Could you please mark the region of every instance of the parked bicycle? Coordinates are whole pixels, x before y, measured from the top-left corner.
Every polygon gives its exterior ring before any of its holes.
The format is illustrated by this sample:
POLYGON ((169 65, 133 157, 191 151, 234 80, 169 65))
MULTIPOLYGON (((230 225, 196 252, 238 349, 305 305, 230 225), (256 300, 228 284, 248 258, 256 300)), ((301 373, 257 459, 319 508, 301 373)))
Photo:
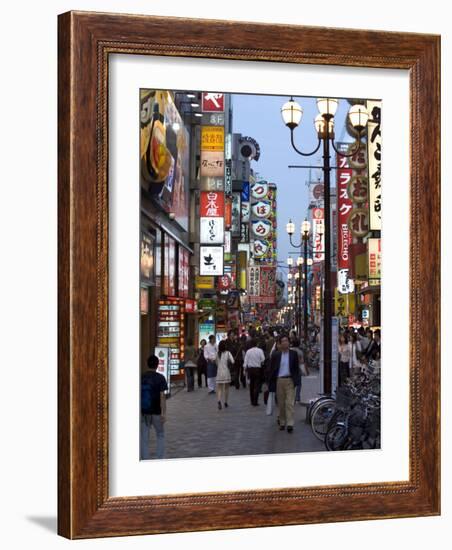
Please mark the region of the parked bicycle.
POLYGON ((353 449, 374 449, 380 447, 380 385, 379 374, 369 374, 363 373, 339 388, 336 393, 335 410, 328 423, 325 436, 325 447, 331 451, 353 449))

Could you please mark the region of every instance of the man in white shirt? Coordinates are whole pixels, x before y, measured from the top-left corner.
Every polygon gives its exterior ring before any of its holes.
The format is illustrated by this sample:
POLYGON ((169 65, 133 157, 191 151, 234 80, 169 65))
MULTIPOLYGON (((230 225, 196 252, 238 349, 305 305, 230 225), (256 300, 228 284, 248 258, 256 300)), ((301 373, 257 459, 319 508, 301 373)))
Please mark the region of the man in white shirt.
POLYGON ((215 336, 210 334, 208 344, 205 345, 203 350, 204 356, 207 362, 207 383, 209 390, 209 394, 214 394, 215 392, 216 385, 217 365, 216 361, 217 357, 217 350, 215 344, 215 336))
POLYGON ((301 380, 298 355, 295 351, 289 349, 289 339, 287 335, 282 335, 279 339, 279 351, 274 352, 271 357, 270 376, 270 391, 276 391, 279 411, 279 418, 280 430, 284 430, 287 425, 287 431, 292 434, 294 427, 294 408, 295 388, 301 384, 301 380))
POLYGON ((252 406, 259 406, 258 399, 260 387, 262 380, 263 365, 265 361, 265 355, 262 349, 257 347, 257 343, 255 339, 253 339, 250 344, 251 347, 247 350, 244 360, 244 368, 249 379, 250 383, 250 398, 252 406))

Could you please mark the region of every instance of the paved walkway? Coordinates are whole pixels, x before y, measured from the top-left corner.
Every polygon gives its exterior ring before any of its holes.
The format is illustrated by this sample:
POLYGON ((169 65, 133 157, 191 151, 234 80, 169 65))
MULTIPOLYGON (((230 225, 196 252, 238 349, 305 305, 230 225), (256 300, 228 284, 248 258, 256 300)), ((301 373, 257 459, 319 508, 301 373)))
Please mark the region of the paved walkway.
MULTIPOLYGON (((266 410, 261 393, 258 407, 251 407, 248 389, 230 387, 229 404, 228 409, 218 410, 216 395, 209 395, 207 388, 197 388, 192 392, 188 392, 184 389, 175 389, 167 403, 166 442, 166 458, 248 455, 276 453, 290 453, 326 450, 323 443, 316 438, 305 421, 306 408, 297 403, 295 409, 295 425, 294 432, 280 431, 277 424, 277 410, 270 416, 266 416, 266 410)), ((313 370, 311 375, 303 378, 301 401, 305 403, 318 394, 318 371, 313 370)))

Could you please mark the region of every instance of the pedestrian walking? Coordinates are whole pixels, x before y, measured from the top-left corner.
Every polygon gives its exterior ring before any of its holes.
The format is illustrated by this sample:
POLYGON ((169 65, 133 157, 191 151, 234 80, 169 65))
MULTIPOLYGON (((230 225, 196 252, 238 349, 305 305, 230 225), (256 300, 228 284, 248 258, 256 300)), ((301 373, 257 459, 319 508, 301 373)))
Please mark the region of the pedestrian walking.
POLYGON ((380 329, 376 329, 374 333, 370 344, 366 352, 366 358, 369 360, 373 360, 377 358, 377 356, 380 357, 381 353, 380 346, 381 348, 381 336, 380 329))
POLYGON ((207 342, 203 338, 200 342, 200 347, 198 351, 197 364, 197 378, 198 388, 202 388, 202 376, 204 376, 205 381, 205 385, 207 388, 207 362, 204 355, 204 348, 207 342))
POLYGON ((206 344, 203 351, 207 364, 206 370, 207 374, 207 383, 209 390, 209 394, 215 394, 216 385, 217 365, 216 361, 217 357, 217 350, 215 344, 215 336, 210 334, 208 344, 206 344))
POLYGON ((246 378, 244 366, 244 360, 245 354, 249 347, 246 335, 241 334, 243 335, 240 337, 238 351, 234 358, 236 367, 238 372, 238 377, 239 381, 243 388, 246 388, 246 378))
POLYGON ((151 436, 151 427, 155 428, 157 442, 156 447, 156 458, 163 459, 165 454, 164 425, 166 418, 166 401, 165 392, 168 388, 165 377, 157 372, 159 361, 158 356, 152 355, 147 360, 148 371, 142 375, 141 382, 141 412, 140 435, 140 459, 146 460, 151 458, 150 442, 151 436))
POLYGON ((228 332, 228 336, 226 340, 226 348, 231 354, 234 360, 230 367, 231 377, 231 381, 230 386, 235 386, 238 390, 240 387, 240 382, 239 378, 240 374, 240 363, 236 363, 236 359, 239 353, 240 344, 237 338, 237 334, 235 330, 231 330, 228 332))
POLYGON ((270 391, 276 391, 279 414, 279 429, 284 430, 287 425, 287 430, 290 434, 294 428, 294 412, 295 390, 296 386, 300 384, 300 373, 298 355, 295 351, 289 349, 290 342, 288 335, 281 335, 279 338, 279 350, 274 352, 271 357, 270 391))
POLYGON ((250 389, 250 400, 252 406, 259 406, 258 399, 262 379, 262 372, 265 359, 265 355, 262 349, 257 346, 257 341, 253 339, 250 344, 250 348, 246 352, 244 360, 244 368, 249 379, 250 389))
POLYGON ((301 401, 301 397, 302 377, 303 374, 308 374, 304 359, 304 355, 300 347, 300 342, 298 338, 294 338, 290 346, 290 350, 297 352, 298 361, 298 365, 300 373, 299 382, 295 389, 295 403, 301 401))
POLYGON ((361 359, 366 360, 367 358, 366 356, 372 342, 372 332, 369 327, 364 330, 363 326, 362 328, 361 326, 358 332, 360 344, 361 346, 361 359))
POLYGON ((351 336, 351 349, 350 370, 351 376, 361 373, 362 369, 362 364, 360 359, 361 357, 361 343, 356 332, 353 332, 351 336))
POLYGON ((184 368, 186 377, 187 391, 188 392, 194 391, 195 373, 195 369, 197 369, 197 357, 196 350, 193 344, 193 340, 188 338, 187 344, 185 348, 184 359, 184 368))
POLYGON ((221 410, 223 406, 227 409, 228 405, 229 388, 231 381, 231 368, 234 364, 234 360, 230 351, 227 350, 227 344, 225 340, 221 340, 218 346, 216 384, 217 391, 218 410, 221 410))
POLYGON ((342 386, 346 380, 346 379, 350 377, 350 373, 351 349, 351 345, 345 335, 341 335, 339 338, 339 344, 338 348, 339 356, 339 376, 338 385, 342 386))

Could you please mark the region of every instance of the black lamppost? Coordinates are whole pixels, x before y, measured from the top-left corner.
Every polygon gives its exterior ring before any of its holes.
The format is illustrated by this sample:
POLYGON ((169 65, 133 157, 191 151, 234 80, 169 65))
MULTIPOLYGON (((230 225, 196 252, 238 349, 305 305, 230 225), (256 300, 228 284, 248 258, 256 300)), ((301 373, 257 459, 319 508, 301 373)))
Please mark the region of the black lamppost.
MULTIPOLYGON (((293 242, 292 236, 295 231, 295 225, 290 219, 286 226, 286 230, 289 236, 291 246, 295 248, 303 248, 303 256, 301 256, 297 259, 299 291, 298 295, 299 299, 299 309, 300 313, 299 330, 299 334, 301 334, 301 283, 303 279, 303 303, 304 319, 303 328, 305 348, 307 350, 308 338, 308 293, 307 289, 308 273, 308 266, 312 264, 312 259, 308 259, 308 246, 311 251, 312 247, 309 242, 310 236, 310 225, 309 221, 305 219, 301 227, 301 241, 298 245, 293 242)), ((289 258, 288 261, 289 266, 293 264, 289 263, 293 259, 289 258)))
POLYGON ((289 268, 288 278, 291 283, 291 292, 290 294, 291 302, 295 307, 295 321, 296 331, 299 336, 301 328, 301 296, 300 283, 299 272, 293 272, 294 263, 293 258, 289 257, 287 260, 287 264, 289 268))
POLYGON ((281 113, 284 123, 290 130, 292 147, 300 156, 312 156, 318 151, 323 142, 323 166, 319 167, 323 170, 324 182, 324 209, 325 245, 324 298, 323 335, 324 343, 323 347, 324 379, 324 393, 331 393, 332 387, 332 296, 331 273, 331 228, 330 185, 330 173, 332 168, 330 164, 330 145, 340 157, 351 157, 359 150, 361 135, 366 127, 369 116, 364 105, 356 104, 351 107, 348 114, 351 124, 357 131, 357 140, 352 152, 346 154, 339 152, 334 143, 334 118, 338 105, 338 100, 331 98, 318 98, 317 103, 319 113, 314 122, 318 137, 318 143, 315 149, 307 154, 297 148, 294 142, 294 131, 300 123, 303 113, 301 106, 291 98, 281 109, 281 113))

